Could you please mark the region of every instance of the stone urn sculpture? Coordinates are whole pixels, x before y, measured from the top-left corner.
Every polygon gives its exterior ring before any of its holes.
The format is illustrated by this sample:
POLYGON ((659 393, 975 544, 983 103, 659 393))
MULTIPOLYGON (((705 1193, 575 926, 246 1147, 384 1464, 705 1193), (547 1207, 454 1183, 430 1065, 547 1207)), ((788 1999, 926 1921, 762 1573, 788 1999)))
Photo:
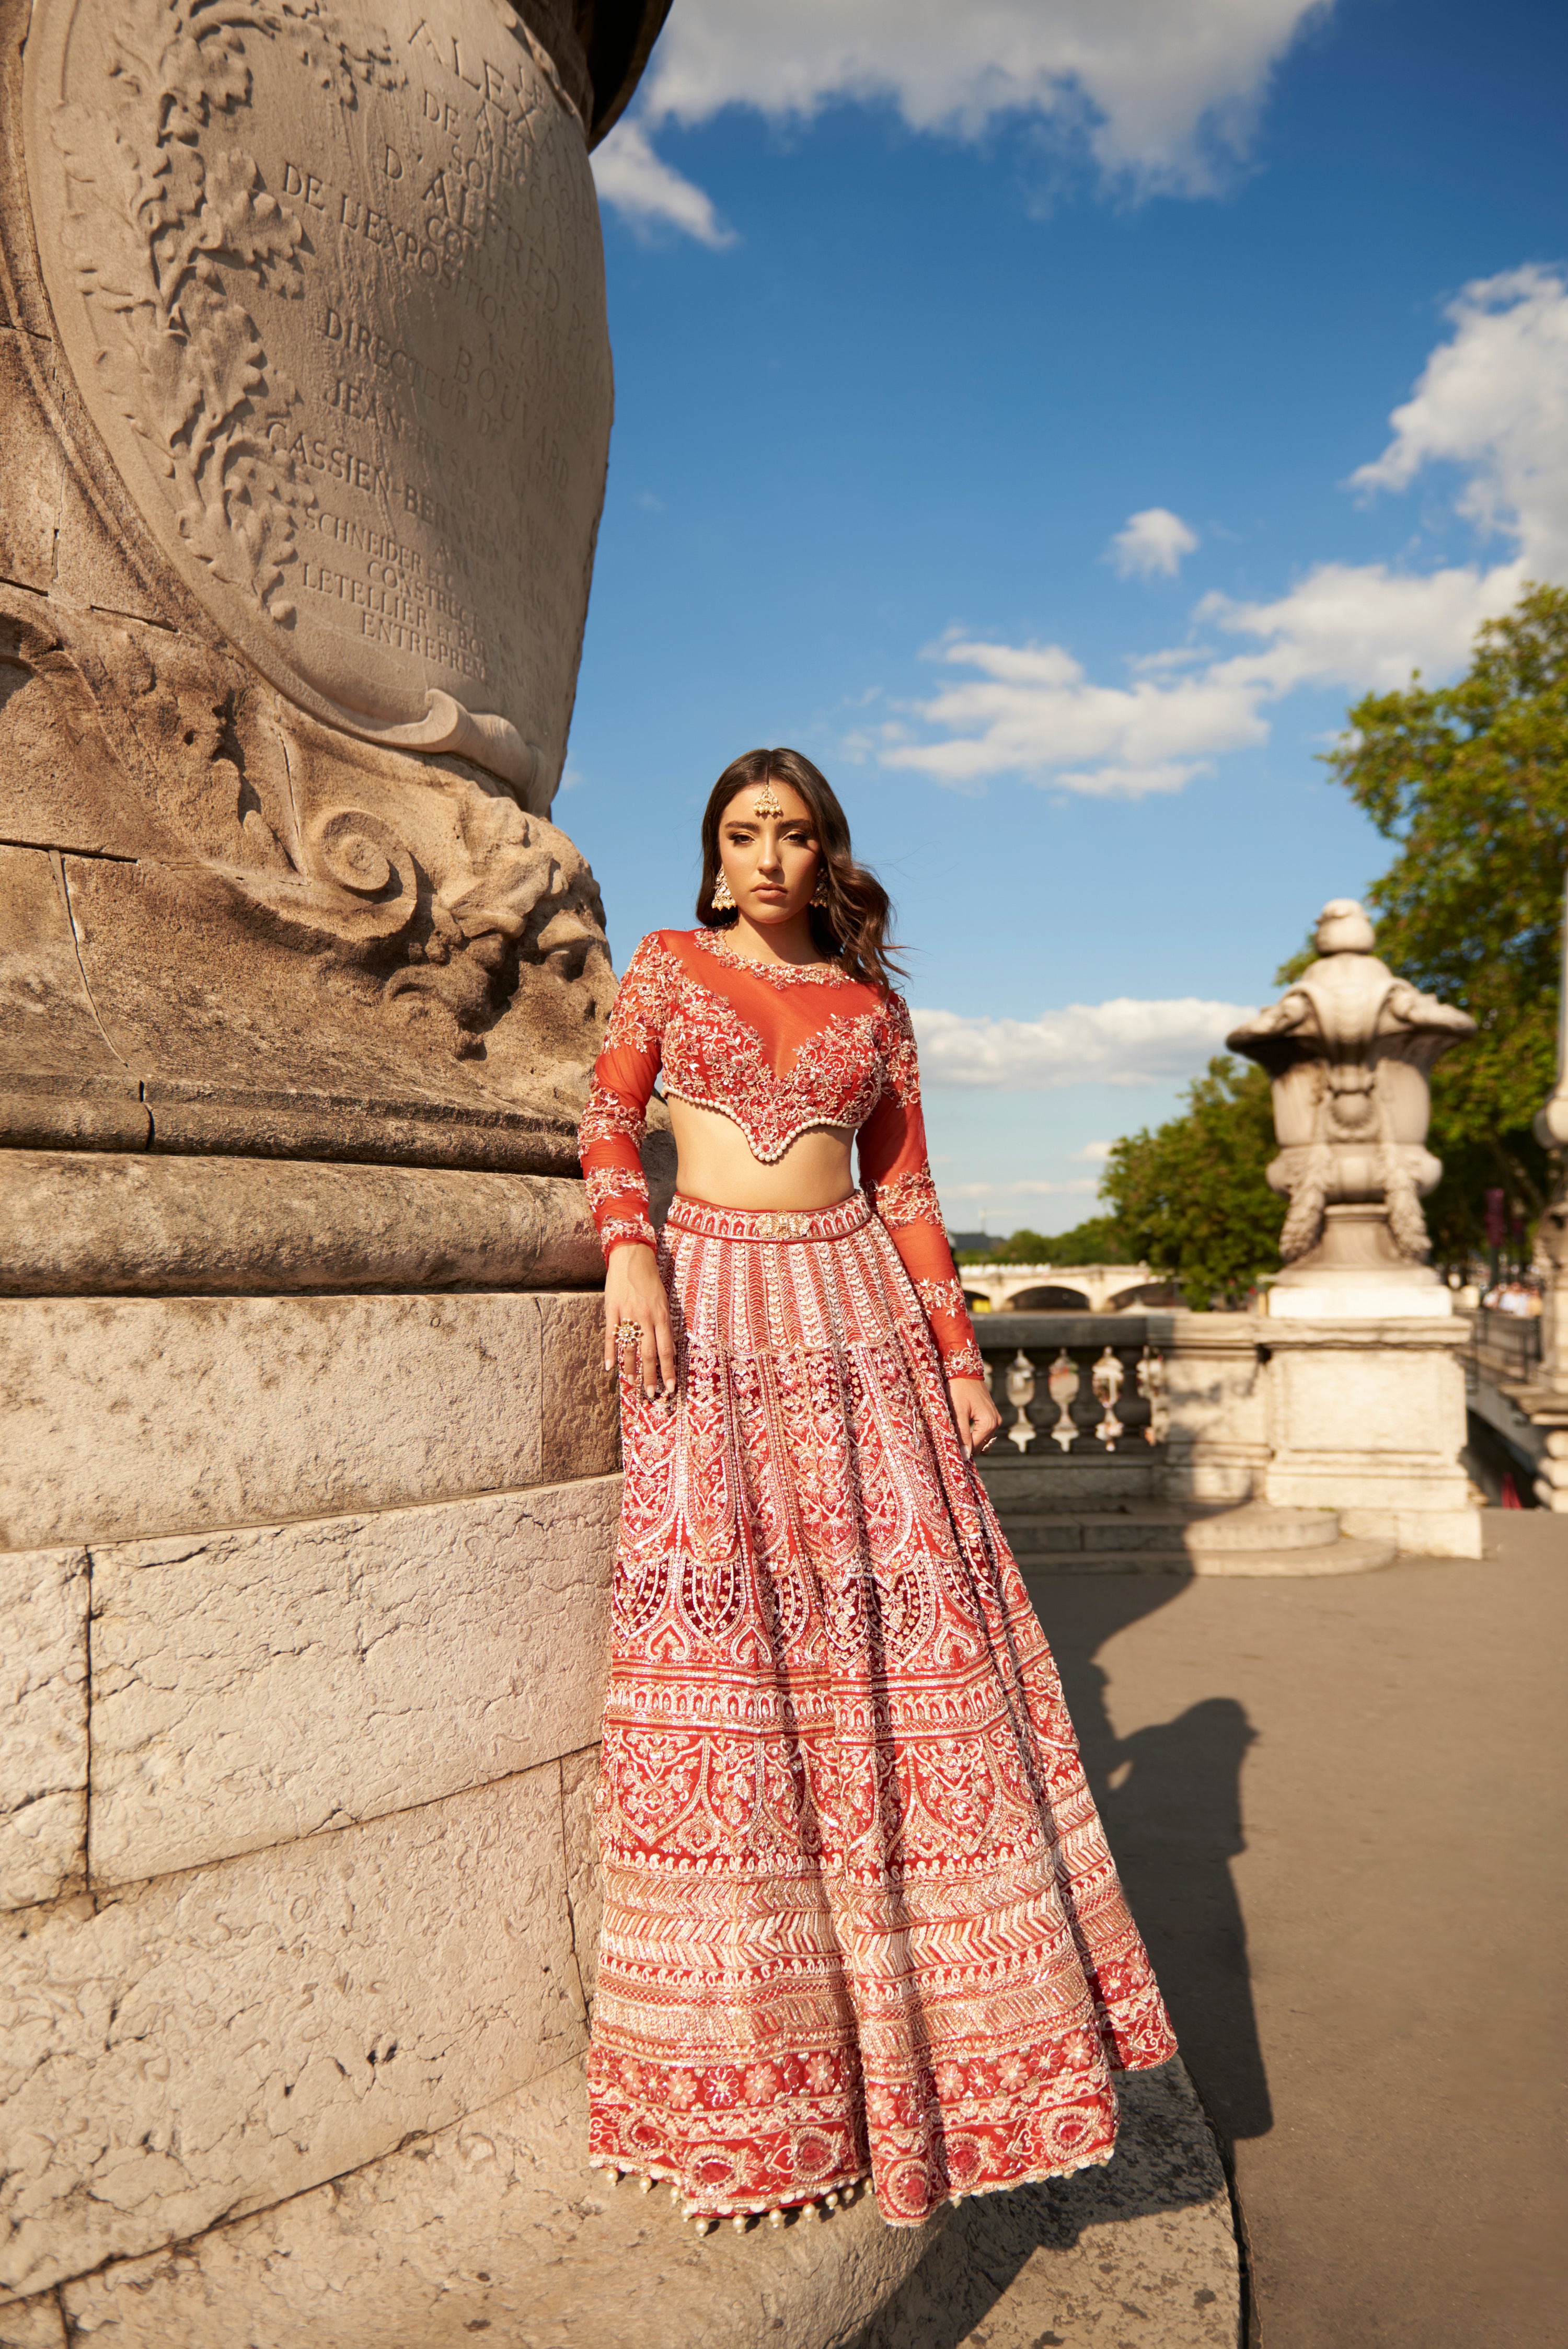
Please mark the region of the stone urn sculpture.
POLYGON ((1314 936, 1319 956, 1277 1002, 1231 1033, 1228 1047, 1259 1062, 1270 1075, 1279 1154, 1266 1169, 1269 1185, 1290 1200, 1280 1240, 1285 1269, 1269 1293, 1270 1312, 1398 1315, 1449 1311, 1449 1295, 1426 1260, 1429 1245, 1420 1202, 1440 1178, 1441 1164, 1425 1146, 1429 1113, 1429 1071, 1441 1054, 1474 1032, 1473 1020, 1397 977, 1376 955, 1373 926, 1357 901, 1336 898, 1324 907, 1314 936))

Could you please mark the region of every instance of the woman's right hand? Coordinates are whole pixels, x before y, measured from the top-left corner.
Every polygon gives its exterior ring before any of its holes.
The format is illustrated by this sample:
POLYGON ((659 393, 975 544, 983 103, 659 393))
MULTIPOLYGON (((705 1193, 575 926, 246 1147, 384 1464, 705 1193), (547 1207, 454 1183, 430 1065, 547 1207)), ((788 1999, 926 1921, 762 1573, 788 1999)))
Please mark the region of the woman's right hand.
POLYGON ((623 1324, 635 1324, 638 1330, 638 1353, 645 1394, 650 1399, 676 1392, 676 1348, 668 1305, 654 1250, 644 1242, 623 1242, 613 1248, 608 1261, 604 1292, 604 1369, 614 1370, 623 1324))

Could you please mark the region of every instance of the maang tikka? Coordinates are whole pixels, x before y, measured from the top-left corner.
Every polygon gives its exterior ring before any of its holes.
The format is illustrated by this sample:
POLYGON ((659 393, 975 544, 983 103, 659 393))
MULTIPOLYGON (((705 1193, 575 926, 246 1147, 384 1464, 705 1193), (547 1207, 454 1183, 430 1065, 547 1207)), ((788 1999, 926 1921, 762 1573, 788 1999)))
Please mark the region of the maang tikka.
POLYGON ((772 781, 769 776, 764 780, 762 797, 753 805, 752 812, 754 819, 779 818, 786 814, 775 793, 772 781))

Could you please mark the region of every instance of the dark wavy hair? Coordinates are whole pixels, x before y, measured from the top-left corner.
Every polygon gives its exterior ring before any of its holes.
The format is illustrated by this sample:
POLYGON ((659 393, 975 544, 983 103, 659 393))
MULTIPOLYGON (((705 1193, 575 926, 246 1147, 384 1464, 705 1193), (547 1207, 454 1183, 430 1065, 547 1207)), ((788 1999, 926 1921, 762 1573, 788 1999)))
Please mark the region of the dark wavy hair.
POLYGON ((738 792, 773 781, 791 787, 809 808, 827 874, 828 904, 810 909, 812 937, 825 957, 838 959, 848 977, 887 988, 901 972, 888 932, 893 913, 889 895, 872 873, 853 859, 848 822, 839 799, 819 769, 800 752, 782 747, 750 750, 729 763, 717 779, 705 810, 701 833, 703 868, 696 903, 697 918, 706 927, 728 927, 738 918, 736 910, 715 908, 712 894, 720 871, 719 827, 726 810, 738 792))

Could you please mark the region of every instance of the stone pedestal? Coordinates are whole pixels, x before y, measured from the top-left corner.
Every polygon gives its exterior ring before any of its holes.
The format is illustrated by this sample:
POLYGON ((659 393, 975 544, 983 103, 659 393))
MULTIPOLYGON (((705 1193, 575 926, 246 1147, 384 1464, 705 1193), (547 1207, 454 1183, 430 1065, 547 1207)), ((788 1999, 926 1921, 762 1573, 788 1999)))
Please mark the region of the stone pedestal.
POLYGON ((1286 1268, 1264 1294, 1264 1309, 1271 1319, 1386 1319, 1421 1316, 1449 1317, 1453 1310, 1451 1295, 1429 1265, 1411 1261, 1396 1244, 1385 1209, 1378 1204, 1331 1204, 1324 1211, 1323 1236, 1312 1251, 1286 1268))
POLYGON ((814 2349, 868 2316, 925 2249, 863 2206, 721 2291, 668 2217, 599 2226, 581 2103, 598 1907, 591 1818, 618 1489, 614 1393, 598 1368, 601 1264, 577 1171, 575 1128, 614 988, 596 883, 550 812, 569 733, 607 453, 613 388, 590 150, 630 98, 668 0, 456 0, 435 19, 318 0, 0 0, 0 1604, 11 1711, 0 1795, 6 2019, 0 2084, 0 2342, 417 2348, 531 2337, 535 2315, 631 2342, 599 2269, 634 2251, 665 2343, 759 2335, 814 2349))
POLYGON ((1270 1441, 1267 1373, 1259 1358, 1256 1320, 1249 1314, 1183 1313, 1150 1317, 1150 1331, 1165 1351, 1170 1423, 1161 1496, 1175 1502, 1245 1503, 1259 1493, 1270 1441))
POLYGON ((1258 1328, 1269 1356, 1271 1454, 1264 1476, 1262 1497, 1277 1506, 1335 1509, 1347 1535, 1387 1537, 1409 1553, 1477 1557, 1481 1555, 1480 1521, 1459 1458, 1467 1437, 1461 1352, 1467 1330, 1458 1317, 1394 1319, 1310 1318, 1277 1319, 1272 1316, 1258 1328))
POLYGON ((169 2349, 232 2349, 236 2340, 434 2349, 483 2328, 519 2342, 547 2306, 588 2338, 615 2297, 605 2270, 631 2258, 665 2329, 615 2334, 665 2344, 751 2338, 782 2309, 787 2340, 814 2349, 870 2314, 921 2259, 934 2232, 887 2230, 871 2201, 748 2263, 701 2256, 669 2204, 611 2193, 588 2166, 582 2076, 599 1909, 591 1814, 619 1488, 615 1393, 599 1364, 600 1295, 523 1279, 592 1277, 598 1259, 580 1184, 379 1168, 279 1169, 253 1163, 0 1153, 19 1248, 9 1276, 55 1291, 0 1298, 0 1379, 8 1428, 0 1498, 0 1587, 17 1692, 0 1793, 0 1884, 8 1996, 2 2341, 90 2337, 169 2349), (79 1204, 120 1241, 112 1293, 60 1293, 88 1242, 79 1204), (192 1202, 204 1202, 225 1294, 194 1293, 192 1202), (310 1231, 321 1291, 278 1285, 310 1231), (489 1222, 489 1265, 465 1254, 489 1222), (453 1287, 405 1285, 445 1269, 453 1287))

